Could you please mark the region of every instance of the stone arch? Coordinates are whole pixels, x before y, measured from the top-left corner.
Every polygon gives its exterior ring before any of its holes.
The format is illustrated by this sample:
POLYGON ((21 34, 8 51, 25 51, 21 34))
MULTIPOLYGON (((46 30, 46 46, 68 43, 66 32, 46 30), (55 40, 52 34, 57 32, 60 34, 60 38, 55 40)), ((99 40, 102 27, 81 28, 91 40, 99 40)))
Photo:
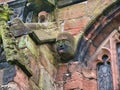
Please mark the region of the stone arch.
POLYGON ((97 17, 96 17, 86 29, 83 35, 79 40, 77 49, 75 59, 79 61, 85 63, 83 64, 87 65, 87 61, 89 61, 93 55, 94 55, 96 51, 102 43, 113 31, 117 29, 118 30, 119 30, 120 22, 120 2, 118 1, 114 3, 108 7, 97 17))

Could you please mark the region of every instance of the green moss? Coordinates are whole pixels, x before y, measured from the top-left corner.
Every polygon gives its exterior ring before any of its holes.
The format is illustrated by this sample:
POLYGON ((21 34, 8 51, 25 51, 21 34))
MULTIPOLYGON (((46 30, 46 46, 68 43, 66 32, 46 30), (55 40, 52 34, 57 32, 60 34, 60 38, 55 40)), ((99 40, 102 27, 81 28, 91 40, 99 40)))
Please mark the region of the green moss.
POLYGON ((9 9, 8 4, 4 4, 2 8, 0 8, 0 20, 3 20, 8 21, 10 18, 10 16, 13 12, 9 9))
POLYGON ((36 47, 36 45, 33 41, 29 36, 30 35, 27 35, 25 40, 27 48, 31 51, 31 53, 37 57, 39 56, 39 49, 37 45, 36 47))

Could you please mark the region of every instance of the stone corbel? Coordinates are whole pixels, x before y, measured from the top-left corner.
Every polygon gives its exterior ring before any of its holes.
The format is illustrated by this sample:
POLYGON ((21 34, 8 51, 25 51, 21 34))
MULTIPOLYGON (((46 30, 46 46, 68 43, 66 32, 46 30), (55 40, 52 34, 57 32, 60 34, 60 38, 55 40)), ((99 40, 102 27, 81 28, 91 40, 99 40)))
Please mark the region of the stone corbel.
POLYGON ((11 22, 10 30, 13 34, 15 38, 16 36, 16 38, 24 35, 29 35, 33 41, 37 44, 39 44, 51 42, 55 42, 58 32, 57 28, 58 29, 55 23, 53 22, 48 22, 48 25, 46 26, 40 23, 25 23, 18 18, 17 18, 15 19, 11 22))

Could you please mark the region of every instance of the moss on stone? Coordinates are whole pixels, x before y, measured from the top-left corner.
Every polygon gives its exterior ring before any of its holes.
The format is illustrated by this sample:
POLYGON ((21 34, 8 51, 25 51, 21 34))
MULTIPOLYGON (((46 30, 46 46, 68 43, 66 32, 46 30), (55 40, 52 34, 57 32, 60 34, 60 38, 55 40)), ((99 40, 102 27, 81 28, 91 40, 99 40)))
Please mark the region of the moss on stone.
POLYGON ((37 57, 39 56, 39 48, 38 47, 34 42, 29 36, 30 35, 26 35, 25 41, 26 43, 27 48, 31 51, 31 53, 37 57))
POLYGON ((13 12, 9 9, 8 4, 3 4, 2 8, 0 8, 0 20, 3 20, 8 21, 10 18, 10 16, 13 12))

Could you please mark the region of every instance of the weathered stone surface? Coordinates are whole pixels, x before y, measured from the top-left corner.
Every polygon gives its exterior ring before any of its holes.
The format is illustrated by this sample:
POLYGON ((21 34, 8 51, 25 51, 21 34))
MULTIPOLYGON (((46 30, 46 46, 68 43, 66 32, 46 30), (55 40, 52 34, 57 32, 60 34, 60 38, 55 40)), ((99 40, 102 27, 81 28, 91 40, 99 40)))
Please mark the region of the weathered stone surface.
POLYGON ((9 65, 9 67, 4 68, 3 79, 3 84, 5 85, 12 81, 13 81, 14 78, 16 74, 15 66, 9 65))
MULTIPOLYGON (((20 88, 18 84, 14 82, 11 82, 6 85, 8 89, 6 90, 20 90, 20 88)), ((4 85, 3 84, 3 86, 4 86, 4 85)))
POLYGON ((24 48, 22 49, 27 48, 28 48, 33 55, 37 57, 38 57, 39 53, 39 49, 37 49, 38 47, 35 43, 30 37, 29 35, 24 35, 26 36, 22 36, 20 42, 19 41, 19 46, 22 45, 22 46, 21 47, 23 46, 24 48), (23 45, 21 44, 25 44, 23 45))
POLYGON ((31 76, 31 72, 27 66, 25 66, 25 59, 24 55, 21 54, 23 53, 20 53, 17 47, 17 44, 14 36, 12 36, 11 31, 10 33, 9 27, 6 22, 2 21, 1 22, 1 35, 3 43, 3 47, 5 52, 6 60, 9 62, 16 64, 22 68, 25 73, 29 76, 31 76))
POLYGON ((57 35, 59 31, 55 23, 53 22, 48 22, 44 23, 38 23, 26 24, 28 23, 24 24, 32 30, 32 33, 29 34, 30 36, 36 43, 37 44, 45 43, 50 42, 54 42, 57 35))
POLYGON ((25 54, 26 60, 26 65, 28 66, 32 73, 31 79, 34 83, 38 85, 39 81, 40 73, 40 67, 38 59, 38 57, 37 57, 33 54, 32 53, 29 49, 25 48, 24 50, 23 48, 23 53, 25 54))
POLYGON ((14 18, 16 19, 12 20, 10 28, 10 30, 15 37, 17 37, 28 34, 29 33, 31 33, 31 29, 24 25, 23 21, 18 18, 14 18))
POLYGON ((29 82, 30 87, 29 90, 40 90, 40 86, 39 88, 31 79, 29 82))
POLYGON ((91 20, 90 17, 83 17, 79 19, 71 19, 66 21, 64 27, 65 31, 66 31, 72 34, 72 35, 76 35, 82 31, 82 29, 83 31, 90 20, 91 20))
POLYGON ((41 72, 40 77, 39 86, 41 90, 55 90, 55 87, 54 80, 50 75, 44 68, 45 67, 41 67, 40 74, 41 72))
POLYGON ((89 90, 93 89, 91 90, 97 90, 97 84, 96 80, 92 79, 94 80, 89 80, 89 78, 88 77, 84 77, 81 73, 77 72, 75 72, 71 74, 71 79, 69 80, 67 80, 67 82, 64 87, 65 87, 65 90, 74 89, 80 89, 89 90), (88 88, 89 86, 89 89, 88 88))
POLYGON ((9 83, 5 85, 0 85, 0 90, 20 90, 19 85, 16 83, 12 81, 12 82, 9 83))
POLYGON ((44 31, 36 30, 37 31, 33 31, 32 36, 30 33, 30 35, 33 39, 34 40, 35 40, 37 44, 40 44, 50 42, 54 42, 56 37, 56 35, 51 33, 51 32, 44 31))
POLYGON ((68 33, 69 32, 74 35, 76 35, 80 33, 80 31, 81 31, 85 30, 84 26, 85 27, 100 14, 101 14, 101 13, 103 10, 117 0, 110 1, 112 0, 103 0, 105 1, 101 0, 103 1, 99 0, 89 0, 83 3, 80 3, 76 4, 66 7, 58 9, 59 13, 58 11, 58 18, 57 18, 59 23, 61 23, 61 21, 64 21, 65 23, 64 28, 66 32, 68 29, 65 28, 68 27, 69 27, 69 29, 68 33), (80 20, 83 19, 83 21, 77 22, 77 20, 80 20), (71 21, 71 25, 70 23, 71 21))
POLYGON ((39 62, 40 60, 40 62, 49 73, 52 77, 55 77, 56 73, 56 69, 55 66, 57 66, 56 63, 55 56, 54 58, 54 53, 51 51, 50 50, 47 45, 41 45, 40 48, 40 53, 41 51, 40 56, 39 62))
POLYGON ((58 13, 58 19, 61 20, 66 20, 75 18, 79 18, 85 15, 86 13, 86 4, 84 3, 79 3, 77 4, 63 8, 59 9, 59 13, 58 11, 59 15, 58 13))
POLYGON ((90 69, 83 66, 78 62, 71 62, 67 65, 60 65, 60 66, 58 70, 60 71, 58 71, 56 80, 58 81, 57 84, 58 84, 57 88, 63 87, 64 89, 65 90, 69 90, 73 89, 78 90, 84 89, 83 90, 91 90, 91 89, 93 90, 97 90, 97 85, 96 76, 96 72, 97 71, 91 70, 90 69), (89 86, 89 89, 88 88, 89 86))
POLYGON ((63 81, 63 77, 67 70, 67 64, 59 64, 59 68, 58 68, 56 80, 58 81, 58 83, 62 81, 63 81))
POLYGON ((16 76, 14 77, 14 81, 19 84, 20 89, 26 90, 30 90, 29 79, 23 71, 17 66, 16 67, 16 76))

